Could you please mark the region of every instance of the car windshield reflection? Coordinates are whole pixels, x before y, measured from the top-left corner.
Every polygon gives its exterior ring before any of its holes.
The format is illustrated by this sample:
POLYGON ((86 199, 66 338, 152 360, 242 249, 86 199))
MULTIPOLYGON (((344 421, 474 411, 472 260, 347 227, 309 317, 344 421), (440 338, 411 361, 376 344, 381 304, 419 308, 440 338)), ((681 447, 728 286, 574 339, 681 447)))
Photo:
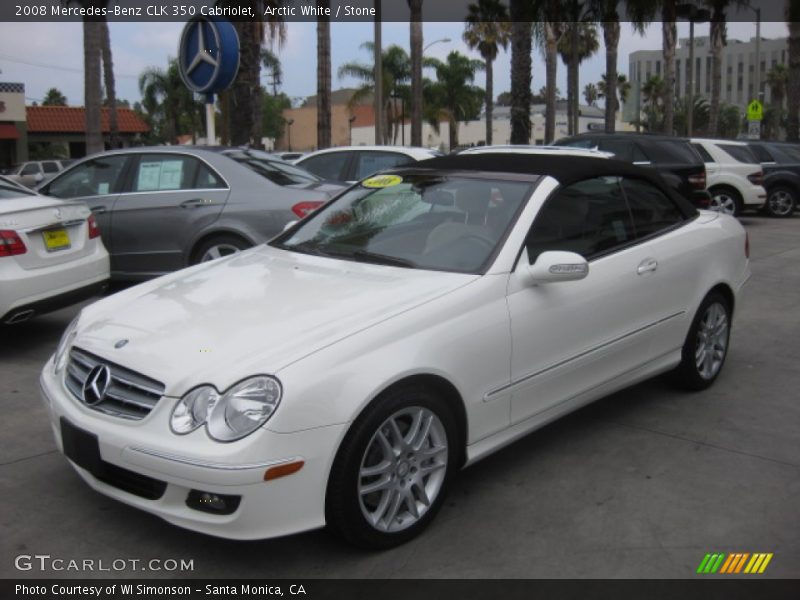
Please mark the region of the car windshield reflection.
POLYGON ((532 183, 441 175, 405 173, 401 175, 385 174, 367 179, 321 209, 299 226, 278 237, 271 245, 284 249, 317 255, 393 266, 470 273, 479 273, 487 266, 531 190, 532 183))

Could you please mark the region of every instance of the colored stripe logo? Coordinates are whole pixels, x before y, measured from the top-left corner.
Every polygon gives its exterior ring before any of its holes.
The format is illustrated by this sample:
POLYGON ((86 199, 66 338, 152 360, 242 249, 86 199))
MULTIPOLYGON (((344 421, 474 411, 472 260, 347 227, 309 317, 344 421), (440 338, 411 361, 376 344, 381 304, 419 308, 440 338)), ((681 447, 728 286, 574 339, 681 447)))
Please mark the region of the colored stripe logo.
POLYGON ((702 560, 696 571, 699 574, 762 574, 766 569, 773 556, 773 553, 707 553, 702 560))

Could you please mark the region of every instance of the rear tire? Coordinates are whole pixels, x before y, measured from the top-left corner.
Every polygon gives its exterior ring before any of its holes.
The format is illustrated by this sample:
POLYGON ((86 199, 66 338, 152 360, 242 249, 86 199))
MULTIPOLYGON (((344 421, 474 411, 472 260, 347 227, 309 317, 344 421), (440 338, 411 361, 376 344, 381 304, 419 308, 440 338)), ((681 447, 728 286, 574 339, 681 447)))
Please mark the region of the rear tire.
POLYGON ((682 360, 674 372, 674 380, 683 388, 696 391, 705 389, 712 385, 721 371, 728 353, 731 321, 731 309, 728 301, 720 292, 710 292, 700 305, 687 335, 682 351, 682 360))
POLYGON ((366 549, 385 549, 405 543, 420 534, 431 522, 442 505, 460 453, 456 422, 448 405, 442 398, 422 386, 407 386, 388 391, 373 402, 353 424, 338 452, 331 471, 326 498, 326 520, 331 529, 350 543, 366 549))
POLYGON ((791 216, 797 206, 797 198, 796 193, 791 187, 780 185, 769 190, 765 209, 770 216, 781 218, 787 218, 791 216))
POLYGON ((192 256, 190 264, 194 265, 237 253, 253 246, 249 242, 239 237, 232 235, 217 235, 203 242, 197 247, 192 256))
POLYGON ((710 209, 714 210, 737 217, 741 214, 743 207, 743 201, 738 191, 733 188, 726 186, 718 186, 708 191, 711 193, 712 199, 710 209))

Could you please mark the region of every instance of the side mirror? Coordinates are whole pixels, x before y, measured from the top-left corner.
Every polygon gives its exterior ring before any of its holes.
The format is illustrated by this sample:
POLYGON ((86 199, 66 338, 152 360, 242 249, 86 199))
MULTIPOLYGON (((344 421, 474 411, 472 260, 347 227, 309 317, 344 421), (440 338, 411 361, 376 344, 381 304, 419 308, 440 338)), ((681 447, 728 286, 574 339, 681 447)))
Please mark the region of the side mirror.
POLYGON ((286 231, 292 227, 298 222, 296 219, 285 224, 283 231, 286 231))
POLYGON ((589 266, 587 260, 577 253, 564 251, 547 251, 540 254, 534 264, 529 264, 524 267, 527 271, 527 278, 531 285, 564 281, 572 281, 584 279, 589 274, 589 266))

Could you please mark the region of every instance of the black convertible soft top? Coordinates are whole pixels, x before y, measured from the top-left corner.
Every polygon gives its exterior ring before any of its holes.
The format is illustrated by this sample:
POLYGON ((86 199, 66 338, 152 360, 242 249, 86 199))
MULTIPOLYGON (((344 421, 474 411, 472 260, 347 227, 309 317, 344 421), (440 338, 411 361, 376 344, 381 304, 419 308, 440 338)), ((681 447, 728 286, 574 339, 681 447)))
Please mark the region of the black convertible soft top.
POLYGON ((658 187, 678 204, 681 210, 687 217, 696 214, 696 208, 686 199, 670 187, 654 170, 633 165, 627 162, 607 158, 595 157, 539 154, 503 153, 449 155, 420 161, 406 166, 406 168, 456 171, 489 172, 526 174, 538 176, 551 176, 563 186, 593 177, 612 176, 632 177, 649 181, 658 187))

